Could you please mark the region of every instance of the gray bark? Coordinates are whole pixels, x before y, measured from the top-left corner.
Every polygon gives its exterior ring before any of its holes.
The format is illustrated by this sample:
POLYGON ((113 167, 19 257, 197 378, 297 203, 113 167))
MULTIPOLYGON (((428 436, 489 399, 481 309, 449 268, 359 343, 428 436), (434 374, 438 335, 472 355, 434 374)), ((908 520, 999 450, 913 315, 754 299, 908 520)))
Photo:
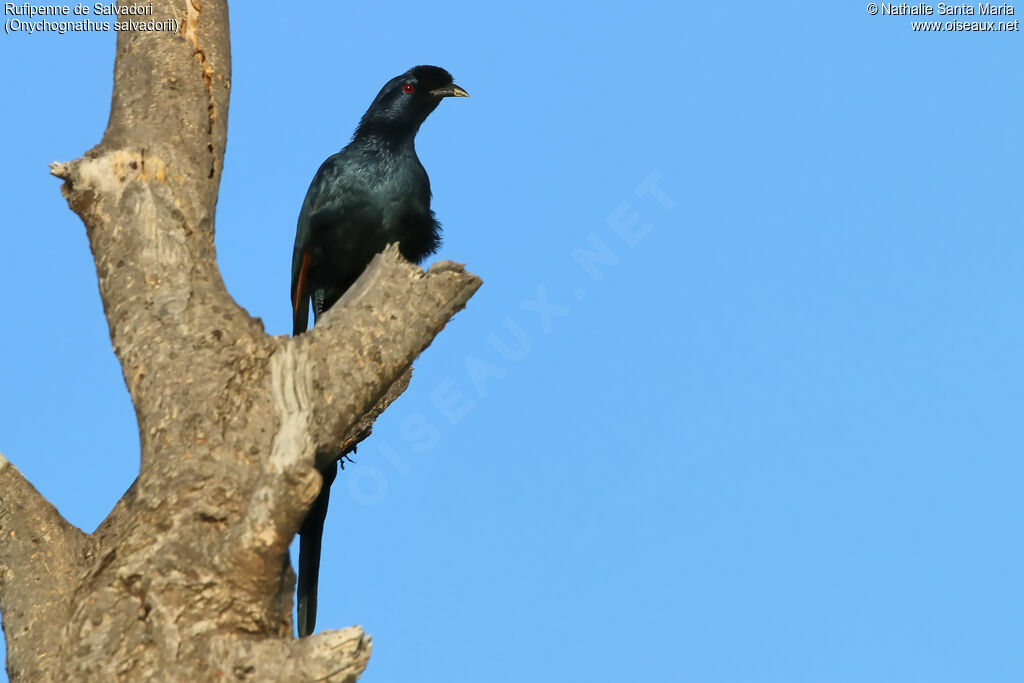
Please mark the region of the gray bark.
POLYGON ((227 7, 224 0, 166 0, 155 2, 155 19, 178 19, 179 32, 119 32, 110 120, 101 142, 79 159, 51 167, 71 208, 81 217, 88 233, 110 336, 137 414, 141 445, 139 478, 92 535, 76 530, 0 455, 0 606, 7 643, 7 669, 12 681, 91 680, 355 680, 367 665, 372 641, 358 626, 295 640, 291 620, 293 576, 287 560, 288 546, 322 482, 313 465, 316 452, 342 452, 367 435, 373 420, 408 386, 411 363, 482 283, 457 264, 442 261, 425 273, 402 259, 394 246, 377 256, 359 281, 312 331, 297 338, 272 337, 227 294, 214 251, 214 214, 225 146, 230 73, 227 7))

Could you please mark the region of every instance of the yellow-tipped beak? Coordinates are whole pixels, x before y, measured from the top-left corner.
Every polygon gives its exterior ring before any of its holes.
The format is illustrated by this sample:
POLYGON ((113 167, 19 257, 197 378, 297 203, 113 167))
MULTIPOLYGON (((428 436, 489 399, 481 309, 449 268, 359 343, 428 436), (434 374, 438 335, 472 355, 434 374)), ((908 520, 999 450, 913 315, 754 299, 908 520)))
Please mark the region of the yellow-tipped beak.
POLYGON ((469 97, 469 94, 464 89, 457 85, 454 84, 435 89, 429 92, 432 95, 442 97, 469 97))

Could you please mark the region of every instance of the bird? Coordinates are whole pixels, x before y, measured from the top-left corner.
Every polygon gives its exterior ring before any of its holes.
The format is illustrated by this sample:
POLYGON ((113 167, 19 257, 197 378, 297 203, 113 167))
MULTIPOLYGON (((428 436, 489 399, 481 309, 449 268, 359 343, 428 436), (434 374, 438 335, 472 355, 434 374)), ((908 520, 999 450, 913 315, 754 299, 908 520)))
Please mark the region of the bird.
MULTIPOLYGON (((396 241, 402 257, 417 264, 439 249, 442 229, 429 205, 432 195, 428 176, 415 151, 415 138, 421 125, 445 97, 469 97, 444 68, 421 64, 387 81, 363 115, 349 143, 341 151, 327 158, 313 177, 300 209, 292 258, 291 297, 294 336, 307 331, 310 302, 315 321, 338 301, 358 278, 374 256, 396 241)), ((317 465, 324 483, 301 526, 297 599, 298 634, 301 638, 312 633, 315 627, 321 544, 331 485, 337 476, 339 456, 325 458, 318 454, 317 465)))

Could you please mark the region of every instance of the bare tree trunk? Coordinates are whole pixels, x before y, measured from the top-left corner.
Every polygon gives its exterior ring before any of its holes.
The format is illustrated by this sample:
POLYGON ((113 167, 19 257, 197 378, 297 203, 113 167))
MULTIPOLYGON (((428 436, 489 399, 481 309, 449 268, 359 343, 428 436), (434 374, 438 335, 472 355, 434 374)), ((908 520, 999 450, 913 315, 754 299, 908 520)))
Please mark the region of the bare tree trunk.
POLYGON ((93 534, 84 534, 68 522, 0 455, 0 605, 7 642, 7 668, 12 681, 162 680, 355 681, 370 656, 370 639, 358 626, 294 640, 291 621, 293 575, 287 561, 288 546, 322 482, 313 465, 316 450, 343 450, 366 434, 374 418, 407 386, 410 364, 477 289, 481 281, 452 262, 438 263, 426 273, 401 259, 394 246, 377 257, 360 280, 311 332, 296 338, 272 337, 228 295, 217 267, 214 246, 214 213, 224 154, 230 81, 228 15, 225 0, 162 0, 154 3, 154 20, 177 20, 178 31, 119 32, 110 121, 101 143, 74 162, 53 164, 51 172, 65 181, 61 192, 86 225, 113 345, 136 411, 141 441, 140 477, 93 534))

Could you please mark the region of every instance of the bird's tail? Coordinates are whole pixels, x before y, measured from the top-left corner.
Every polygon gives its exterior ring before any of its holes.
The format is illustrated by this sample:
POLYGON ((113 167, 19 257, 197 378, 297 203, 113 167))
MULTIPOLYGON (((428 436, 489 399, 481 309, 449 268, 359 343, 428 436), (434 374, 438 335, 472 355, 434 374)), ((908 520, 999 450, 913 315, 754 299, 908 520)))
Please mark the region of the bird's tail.
POLYGON ((309 636, 315 627, 317 608, 317 593, 323 528, 328 506, 331 485, 336 477, 337 465, 336 461, 331 464, 326 472, 322 472, 323 484, 320 492, 313 504, 300 530, 300 544, 298 568, 297 601, 297 626, 299 637, 309 636))

